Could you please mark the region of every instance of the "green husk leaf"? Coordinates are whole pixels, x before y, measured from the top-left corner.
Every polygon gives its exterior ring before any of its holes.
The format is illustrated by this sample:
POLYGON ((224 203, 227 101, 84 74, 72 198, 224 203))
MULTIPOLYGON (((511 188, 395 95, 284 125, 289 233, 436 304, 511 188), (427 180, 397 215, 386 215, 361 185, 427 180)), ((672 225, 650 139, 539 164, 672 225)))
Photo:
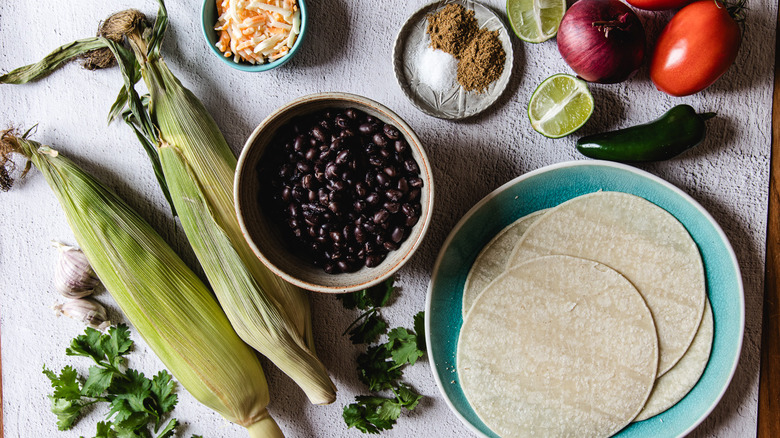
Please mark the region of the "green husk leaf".
POLYGON ((22 84, 45 77, 65 63, 75 58, 80 57, 94 50, 103 49, 107 47, 105 39, 100 37, 92 37, 75 41, 61 46, 56 49, 37 63, 17 68, 1 76, 0 77, 0 83, 13 84, 22 84))

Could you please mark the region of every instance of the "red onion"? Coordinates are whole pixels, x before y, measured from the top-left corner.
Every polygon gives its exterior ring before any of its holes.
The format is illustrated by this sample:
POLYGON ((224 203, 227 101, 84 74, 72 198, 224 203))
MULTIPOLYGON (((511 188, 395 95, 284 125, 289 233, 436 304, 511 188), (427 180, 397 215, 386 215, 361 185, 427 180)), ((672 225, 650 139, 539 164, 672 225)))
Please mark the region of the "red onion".
POLYGON ((590 82, 607 83, 615 83, 624 81, 639 68, 643 60, 645 51, 645 34, 641 23, 635 13, 625 4, 617 0, 579 0, 568 9, 561 22, 557 35, 558 48, 566 63, 583 79, 590 82))

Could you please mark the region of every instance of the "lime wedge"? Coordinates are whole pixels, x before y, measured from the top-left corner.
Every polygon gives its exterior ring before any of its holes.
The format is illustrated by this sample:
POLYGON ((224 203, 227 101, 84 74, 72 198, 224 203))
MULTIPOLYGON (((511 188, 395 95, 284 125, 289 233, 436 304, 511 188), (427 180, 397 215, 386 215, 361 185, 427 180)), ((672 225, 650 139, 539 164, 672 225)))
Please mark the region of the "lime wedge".
POLYGON ((561 21, 566 10, 566 0, 507 0, 506 9, 510 24, 516 34, 521 40, 532 43, 539 43, 547 40, 556 35, 561 21))
POLYGON ((528 114, 532 127, 538 132, 550 138, 559 138, 571 134, 585 124, 593 112, 594 102, 586 82, 567 74, 556 74, 546 79, 536 88, 531 97, 528 108, 528 114))

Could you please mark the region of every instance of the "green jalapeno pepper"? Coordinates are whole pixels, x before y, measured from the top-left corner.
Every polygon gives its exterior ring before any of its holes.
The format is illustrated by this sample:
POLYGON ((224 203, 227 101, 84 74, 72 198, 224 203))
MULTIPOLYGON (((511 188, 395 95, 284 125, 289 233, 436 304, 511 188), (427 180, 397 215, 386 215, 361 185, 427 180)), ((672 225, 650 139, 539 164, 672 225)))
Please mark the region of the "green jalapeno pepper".
POLYGON ((705 120, 714 117, 716 113, 708 113, 698 114, 691 106, 683 104, 672 108, 659 118, 651 122, 614 131, 585 136, 577 141, 577 150, 584 155, 591 158, 624 162, 644 162, 665 160, 673 157, 695 146, 704 139, 706 131, 705 120))

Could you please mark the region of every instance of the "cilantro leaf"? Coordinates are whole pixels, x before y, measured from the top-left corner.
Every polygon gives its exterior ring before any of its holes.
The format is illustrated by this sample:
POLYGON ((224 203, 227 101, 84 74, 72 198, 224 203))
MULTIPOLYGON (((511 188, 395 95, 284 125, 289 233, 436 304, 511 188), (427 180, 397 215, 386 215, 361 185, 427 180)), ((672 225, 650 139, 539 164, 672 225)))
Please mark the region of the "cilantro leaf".
POLYGON ((69 430, 73 425, 80 414, 83 406, 78 400, 70 400, 49 396, 51 403, 51 411, 58 417, 57 426, 59 431, 69 430))
POLYGON ((385 333, 387 329, 387 323, 375 312, 373 312, 366 317, 362 324, 355 326, 349 331, 350 339, 353 344, 365 344, 373 342, 377 340, 379 336, 385 333))
POLYGON ((366 407, 358 403, 354 403, 344 407, 342 417, 349 428, 354 427, 364 433, 374 434, 378 434, 379 430, 366 418, 368 414, 366 407))
POLYGON ((129 328, 125 324, 120 324, 116 326, 109 328, 107 335, 102 336, 100 342, 101 348, 112 367, 119 368, 124 365, 124 360, 122 357, 128 353, 133 345, 133 341, 130 339, 129 328))
POLYGON ((381 283, 365 289, 351 293, 338 295, 337 299, 341 300, 344 307, 348 309, 353 309, 357 308, 361 310, 366 310, 385 306, 391 298, 394 288, 395 277, 391 277, 381 283))
MULTIPOLYGON (((171 376, 167 371, 161 370, 158 374, 153 377, 151 383, 151 393, 153 401, 151 409, 155 412, 160 420, 163 415, 173 410, 178 401, 178 396, 173 393, 176 385, 171 376)), ((155 424, 155 429, 159 428, 160 424, 159 420, 155 424)))
POLYGON ((80 383, 78 379, 78 374, 74 368, 70 366, 64 367, 58 376, 56 374, 44 366, 43 369, 43 373, 50 379, 52 387, 54 388, 53 398, 69 401, 75 401, 81 399, 81 390, 80 383))
POLYGON ((425 325, 424 319, 425 313, 423 310, 414 315, 414 330, 417 335, 417 348, 422 351, 426 351, 425 325))
MULTIPOLYGON (((100 402, 108 403, 109 409, 106 420, 97 423, 95 438, 153 438, 148 425, 153 425, 155 431, 159 430, 165 415, 172 411, 179 398, 173 392, 176 385, 168 371, 162 370, 150 380, 144 374, 132 369, 125 369, 126 360, 124 356, 130 352, 133 346, 128 327, 122 324, 111 328, 105 334, 88 327, 84 333, 72 340, 65 353, 70 356, 81 356, 90 358, 97 364, 90 367, 88 376, 83 386, 77 372, 68 365, 58 375, 44 366, 42 371, 51 381, 54 392, 50 397, 53 411, 57 416, 60 430, 70 429, 85 406, 100 402)), ((155 438, 171 438, 179 422, 171 418, 155 438)))
POLYGON ((152 395, 151 388, 153 383, 141 373, 135 370, 129 369, 124 373, 125 379, 116 379, 110 390, 115 394, 112 397, 110 411, 106 418, 112 418, 116 422, 121 422, 127 420, 132 414, 148 412, 144 401, 152 395))
POLYGON ((357 359, 359 379, 368 386, 370 391, 379 391, 391 388, 394 381, 398 379, 403 375, 399 368, 395 367, 393 362, 386 359, 390 358, 390 353, 385 344, 380 345, 369 347, 366 353, 359 355, 357 359))
POLYGON ((113 371, 97 366, 91 366, 89 369, 89 375, 83 387, 82 392, 84 395, 92 397, 97 397, 103 394, 111 384, 114 375, 113 371))
POLYGON ((424 355, 424 352, 418 349, 417 336, 413 333, 404 328, 400 327, 394 329, 389 332, 388 337, 387 349, 389 350, 396 366, 401 366, 407 363, 413 365, 418 359, 424 355))
POLYGON ((179 424, 177 419, 171 419, 162 430, 158 433, 157 438, 168 438, 172 437, 175 431, 175 429, 179 424))
POLYGON ((94 438, 117 438, 117 435, 112 426, 113 426, 111 422, 107 422, 99 421, 96 427, 96 434, 94 438))
POLYGON ((412 410, 416 407, 423 396, 415 392, 411 387, 404 384, 400 383, 398 388, 393 391, 396 395, 399 403, 408 410, 412 410))
POLYGON ((102 349, 101 342, 102 333, 101 332, 90 327, 87 327, 84 335, 80 335, 71 341, 71 345, 66 350, 66 355, 71 356, 79 356, 90 357, 99 365, 105 356, 105 354, 102 349))

